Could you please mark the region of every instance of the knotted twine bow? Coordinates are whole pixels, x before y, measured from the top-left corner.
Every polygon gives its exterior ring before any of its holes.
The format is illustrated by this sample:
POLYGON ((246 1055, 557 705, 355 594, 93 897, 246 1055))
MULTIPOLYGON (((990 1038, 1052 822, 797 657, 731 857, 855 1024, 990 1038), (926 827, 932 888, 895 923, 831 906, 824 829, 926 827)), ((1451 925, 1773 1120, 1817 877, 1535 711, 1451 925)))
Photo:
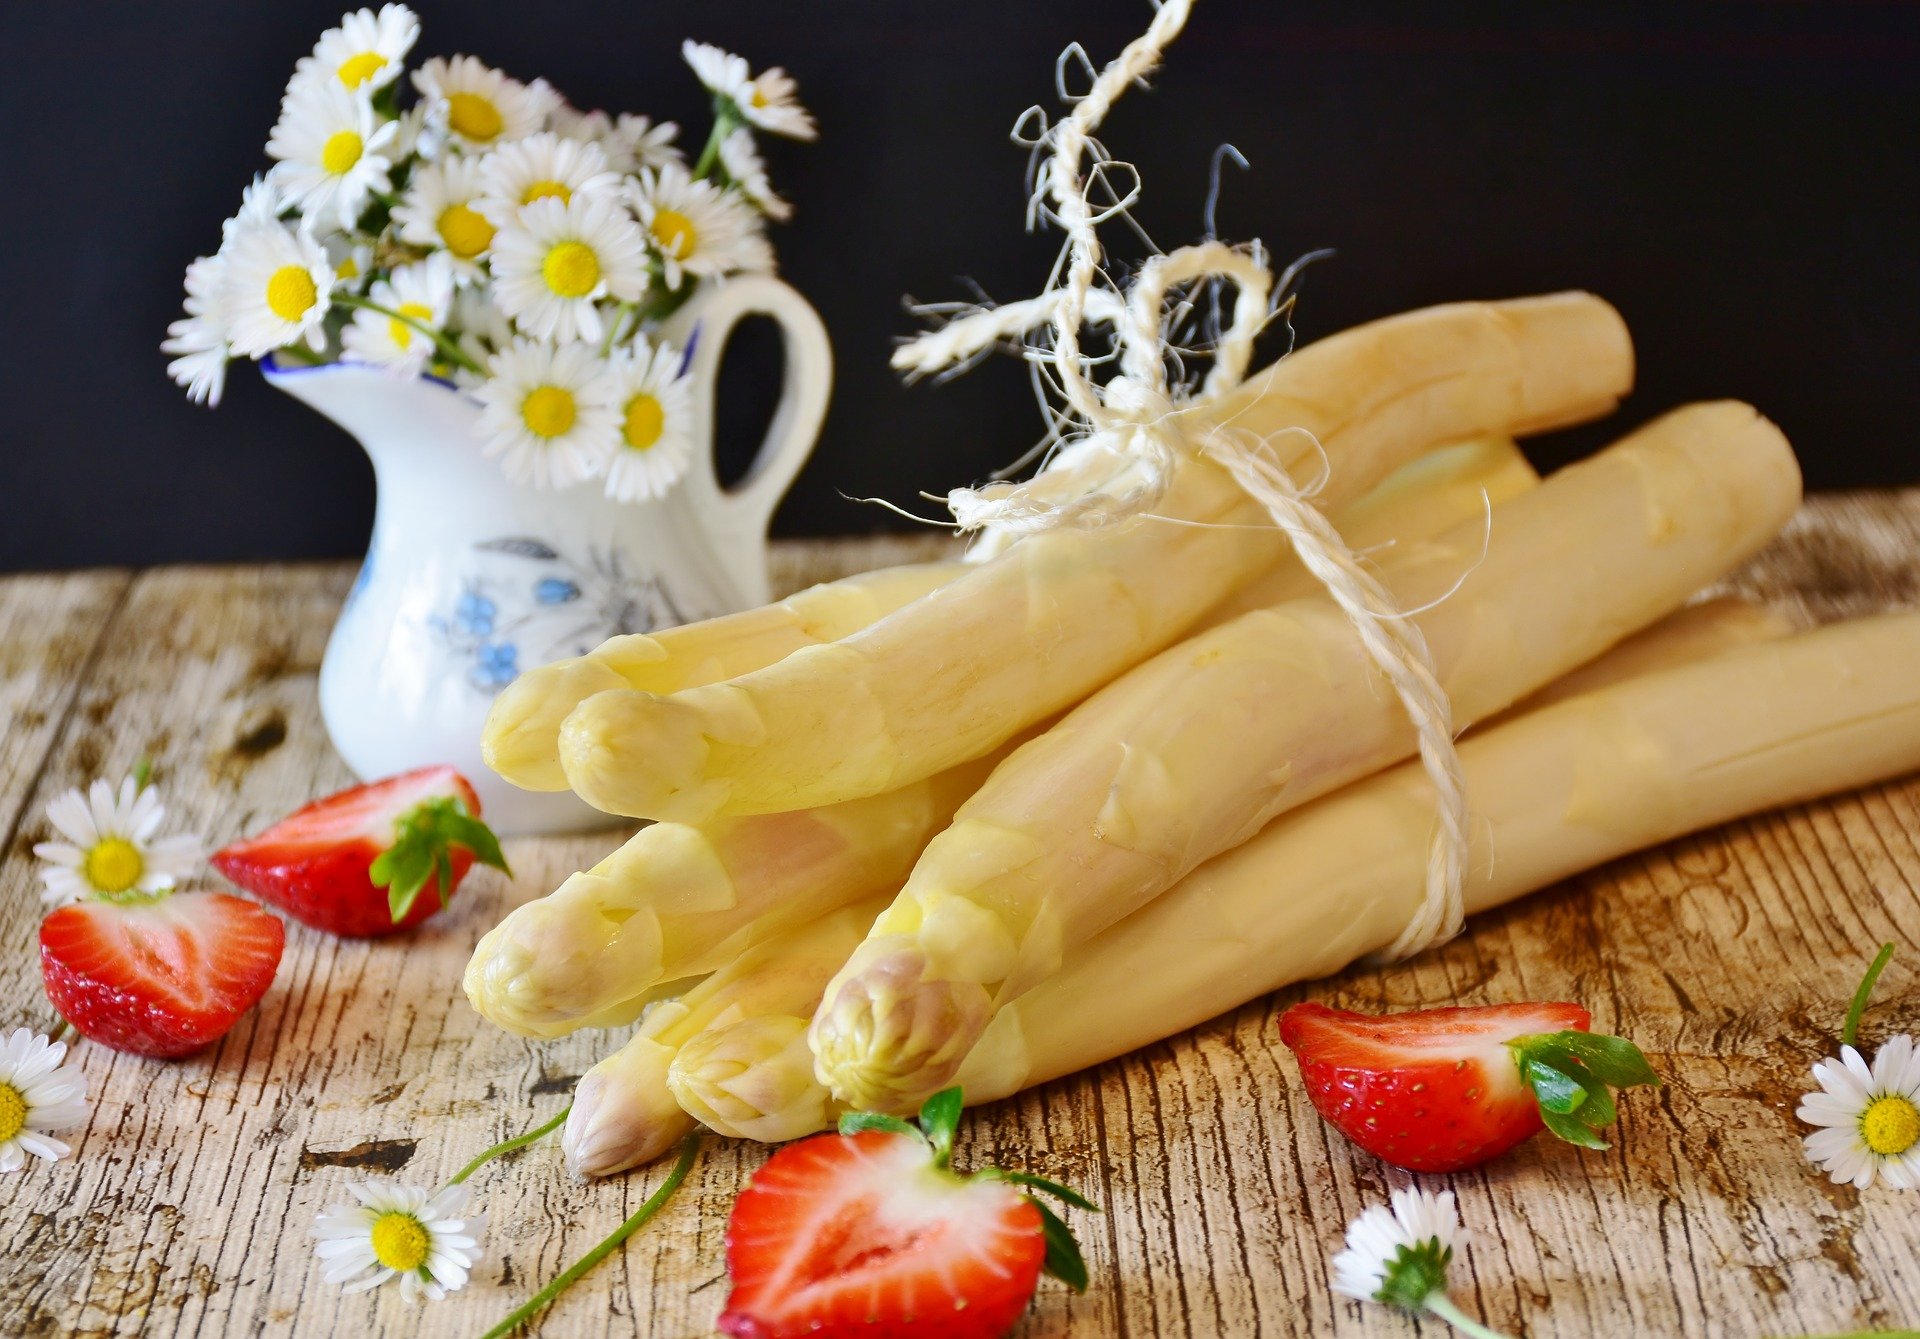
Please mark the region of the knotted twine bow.
POLYGON ((1018 535, 1061 526, 1091 527, 1146 513, 1162 498, 1184 454, 1198 454, 1222 467, 1288 537, 1298 558, 1348 616, 1369 657, 1385 674, 1416 729, 1420 756, 1434 792, 1437 811, 1422 905, 1385 956, 1403 958, 1459 933, 1465 917, 1462 892, 1469 838, 1463 773, 1454 747, 1452 713, 1423 635, 1309 499, 1265 443, 1217 426, 1194 443, 1172 421, 1176 408, 1217 399, 1245 380, 1256 338, 1269 319, 1274 280, 1259 244, 1243 250, 1212 240, 1151 257, 1124 291, 1103 271, 1098 225, 1126 209, 1138 189, 1095 211, 1081 161, 1090 155, 1100 177, 1111 160, 1093 135, 1116 99, 1153 70, 1190 15, 1192 0, 1164 0, 1146 32, 1127 46, 1076 99, 1068 116, 1043 132, 1034 199, 1036 209, 1050 196, 1053 216, 1066 235, 1065 268, 1037 298, 975 311, 900 347, 893 366, 912 375, 957 365, 1002 341, 1051 325, 1053 347, 1042 355, 1079 435, 1028 482, 953 490, 947 501, 961 530, 1018 535), (1236 289, 1231 319, 1208 350, 1214 362, 1197 395, 1168 381, 1167 300, 1181 288, 1224 281, 1236 289), (1091 379, 1080 330, 1089 321, 1112 327, 1120 371, 1102 387, 1091 379))

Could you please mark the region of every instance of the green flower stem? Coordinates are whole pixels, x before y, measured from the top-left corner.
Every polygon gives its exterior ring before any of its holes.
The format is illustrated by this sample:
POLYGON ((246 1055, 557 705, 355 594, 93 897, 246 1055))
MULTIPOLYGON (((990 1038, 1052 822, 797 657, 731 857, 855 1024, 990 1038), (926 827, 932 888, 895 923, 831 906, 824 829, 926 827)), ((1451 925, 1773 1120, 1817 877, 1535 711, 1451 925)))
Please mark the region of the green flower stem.
POLYGON ((731 100, 715 95, 715 122, 708 139, 692 171, 692 177, 696 180, 704 179, 710 174, 718 158, 721 143, 732 130, 745 123, 731 100))
POLYGON ((603 360, 609 356, 613 348, 623 337, 629 321, 638 313, 641 305, 637 302, 619 302, 609 323, 606 336, 600 350, 600 356, 603 360))
POLYGON ((475 1172, 489 1161, 534 1143, 560 1126, 571 1112, 570 1104, 547 1122, 528 1132, 497 1144, 482 1152, 451 1178, 449 1185, 456 1185, 465 1181, 475 1172))
POLYGON ((1841 1037, 1842 1043, 1850 1046, 1856 1043, 1860 1024, 1874 987, 1895 951, 1895 943, 1889 942, 1882 945, 1862 980, 1851 1002, 1844 1024, 1841 1037))
POLYGON ((1475 1339, 1509 1339, 1505 1335, 1474 1320, 1458 1310, 1444 1292, 1436 1291, 1425 1299, 1421 1306, 1428 1312, 1475 1339))
POLYGON ((558 1296, 643 1226, 672 1198, 692 1168, 700 1146, 700 1132, 696 1130, 683 1140, 679 1157, 663 1183, 632 1216, 527 1302, 485 1333, 482 1339, 498 1339, 511 1333, 553 1302, 558 1296))
POLYGON ((447 361, 477 375, 486 375, 485 369, 473 360, 446 334, 420 321, 353 294, 336 291, 330 296, 333 302, 344 307, 366 309, 399 321, 429 337, 440 351, 447 361))

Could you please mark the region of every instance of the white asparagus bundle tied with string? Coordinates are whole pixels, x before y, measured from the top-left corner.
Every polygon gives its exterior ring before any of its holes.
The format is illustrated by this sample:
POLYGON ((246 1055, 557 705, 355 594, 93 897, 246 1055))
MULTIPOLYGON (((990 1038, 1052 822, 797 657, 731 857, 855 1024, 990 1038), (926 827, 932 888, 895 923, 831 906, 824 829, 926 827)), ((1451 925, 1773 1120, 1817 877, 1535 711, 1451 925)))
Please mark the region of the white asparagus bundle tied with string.
MULTIPOLYGON (((1547 700, 1465 740, 1459 750, 1476 817, 1464 893, 1468 911, 1481 912, 1632 851, 1752 813, 1874 783, 1920 768, 1920 681, 1906 669, 1920 657, 1920 613, 1863 619, 1789 637, 1781 619, 1718 601, 1686 612, 1583 670, 1580 691, 1547 700)), ((1279 987, 1329 973, 1388 945, 1419 907, 1432 805, 1431 783, 1409 763, 1333 793, 1276 820, 1247 842, 1201 866, 1162 896, 1068 953, 1061 971, 1002 1011, 960 1068, 957 1080, 972 1102, 991 1101, 1171 1036, 1279 987)), ((810 1075, 810 1056, 791 1044, 806 1020, 792 1015, 752 1014, 701 1032, 680 1045, 667 1080, 681 1107, 721 1134, 769 1140, 795 1139, 824 1127, 842 1107, 810 1075)))
MULTIPOLYGON (((822 1081, 852 1106, 908 1110, 948 1083, 997 1010, 1059 969, 1065 951, 1154 898, 1207 858, 1240 844, 1278 813, 1413 754, 1419 742, 1355 625, 1324 596, 1253 612, 1190 639, 1115 680, 1001 765, 922 855, 904 889, 830 988, 810 1034, 822 1081)), ((1385 558, 1381 577, 1408 613, 1401 625, 1424 638, 1452 713, 1445 733, 1500 710, 1673 609, 1770 540, 1799 501, 1799 473, 1784 437, 1748 406, 1723 402, 1680 410, 1493 511, 1490 532, 1474 522, 1385 558)), ((1459 903, 1424 909, 1391 950, 1400 956, 1459 930, 1459 903)))

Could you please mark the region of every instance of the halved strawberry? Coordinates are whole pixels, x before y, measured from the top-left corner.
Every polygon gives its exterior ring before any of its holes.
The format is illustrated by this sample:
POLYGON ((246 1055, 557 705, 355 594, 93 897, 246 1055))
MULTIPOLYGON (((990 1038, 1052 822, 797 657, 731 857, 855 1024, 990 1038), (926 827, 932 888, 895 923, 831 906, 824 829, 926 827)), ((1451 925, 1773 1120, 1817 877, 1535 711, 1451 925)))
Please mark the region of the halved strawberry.
POLYGON ((1609 1088, 1659 1083, 1641 1051, 1624 1039, 1590 1034, 1590 1013, 1575 1003, 1538 1003, 1445 1008, 1374 1017, 1307 1002, 1290 1007, 1280 1018, 1281 1039, 1296 1054, 1310 1099, 1319 1113, 1355 1143, 1392 1165, 1419 1172, 1449 1172, 1473 1166, 1506 1152, 1546 1126, 1567 1141, 1598 1149, 1608 1147, 1597 1133, 1618 1117, 1609 1088))
POLYGON ((958 1088, 934 1096, 922 1110, 920 1130, 894 1118, 861 1113, 842 1118, 840 1133, 817 1136, 782 1149, 757 1171, 735 1203, 727 1231, 727 1261, 734 1286, 716 1326, 736 1338, 988 1339, 1006 1333, 1027 1306, 1043 1268, 1080 1290, 1087 1272, 1071 1233, 1052 1211, 1019 1188, 1025 1186, 1090 1210, 1093 1206, 1070 1190, 1039 1177, 990 1169, 965 1177, 949 1168, 952 1139, 962 1105, 958 1088))
POLYGON ((506 871, 507 865, 494 834, 480 820, 480 802, 472 786, 452 768, 439 765, 358 786, 312 803, 258 834, 216 851, 211 861, 230 880, 311 926, 343 936, 372 937, 411 927, 442 909, 475 860, 506 871))
POLYGON ((284 944, 284 927, 279 920, 253 903, 220 892, 186 892, 123 900, 94 899, 58 908, 45 919, 39 933, 43 976, 49 1001, 82 1035, 115 1049, 157 1057, 177 1057, 198 1050, 217 1040, 264 995, 276 973, 284 944))

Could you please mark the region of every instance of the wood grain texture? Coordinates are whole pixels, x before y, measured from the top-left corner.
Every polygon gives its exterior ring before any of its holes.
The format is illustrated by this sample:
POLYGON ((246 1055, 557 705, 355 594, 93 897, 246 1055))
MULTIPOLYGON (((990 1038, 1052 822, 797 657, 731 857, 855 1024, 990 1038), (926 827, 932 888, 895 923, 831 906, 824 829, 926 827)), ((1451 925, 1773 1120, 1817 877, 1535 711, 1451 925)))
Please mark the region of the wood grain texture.
MULTIPOLYGON (((1314 1116, 1274 1035, 1277 1010, 1304 996, 1367 1010, 1542 996, 1589 1001, 1597 1027, 1635 1037, 1670 1083, 1629 1097, 1613 1150, 1589 1155, 1537 1140, 1493 1168, 1422 1183, 1455 1188, 1475 1239, 1456 1272, 1456 1300, 1500 1329, 1537 1336, 1789 1334, 1920 1323, 1920 1219, 1910 1195, 1832 1187, 1802 1159, 1794 1110, 1812 1061, 1832 1048, 1847 994, 1877 943, 1900 944, 1865 1036, 1920 1029, 1920 784, 1910 780, 1734 824, 1624 861, 1475 920, 1464 938, 1397 968, 1364 967, 1259 1001, 1175 1039, 972 1115, 960 1157, 1029 1167, 1086 1188, 1108 1211, 1080 1221, 1095 1284, 1083 1298, 1047 1284, 1020 1335, 1204 1336, 1433 1333, 1328 1292, 1328 1263, 1350 1218, 1404 1179, 1356 1153, 1314 1116)), ((205 1055, 155 1063, 80 1044, 95 1109, 73 1159, 0 1181, 0 1232, 13 1245, 0 1275, 0 1331, 30 1335, 476 1335, 608 1231, 659 1183, 663 1167, 588 1187, 568 1181, 550 1144, 496 1162, 473 1181, 490 1221, 489 1251, 471 1287, 438 1306, 409 1308, 394 1289, 348 1298, 319 1280, 306 1228, 354 1176, 377 1170, 431 1185, 485 1146, 553 1115, 612 1037, 529 1043, 479 1021, 457 988, 471 945, 512 903, 541 894, 626 835, 510 842, 517 879, 477 873, 448 912, 403 941, 355 944, 292 926, 281 974, 261 1006, 205 1055)), ((0 697, 12 726, 0 739, 0 1023, 46 1026, 34 944, 40 912, 31 843, 45 836, 42 809, 59 790, 152 756, 174 818, 218 843, 349 780, 326 744, 313 692, 323 641, 350 572, 327 566, 33 576, 0 582, 0 697)), ((576 1337, 705 1335, 725 1293, 720 1245, 729 1199, 764 1152, 715 1140, 668 1211, 550 1312, 536 1333, 576 1337)), ((1781 542, 1728 584, 1816 619, 1920 601, 1920 492, 1817 498, 1781 542)), ((944 549, 939 536, 780 546, 774 563, 780 588, 944 549)))

